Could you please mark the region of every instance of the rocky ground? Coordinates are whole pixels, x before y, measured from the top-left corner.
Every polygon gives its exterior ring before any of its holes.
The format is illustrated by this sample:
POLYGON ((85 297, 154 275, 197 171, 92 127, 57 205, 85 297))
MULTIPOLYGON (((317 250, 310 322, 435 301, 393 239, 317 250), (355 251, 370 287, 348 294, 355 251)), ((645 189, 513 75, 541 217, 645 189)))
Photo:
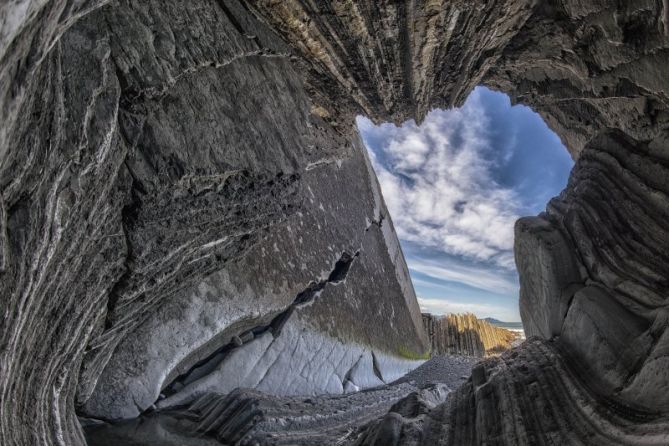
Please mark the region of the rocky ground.
POLYGON ((343 395, 327 395, 296 397, 279 397, 248 389, 239 389, 226 396, 208 394, 186 407, 174 407, 146 413, 135 419, 115 424, 82 419, 89 446, 133 445, 183 445, 256 444, 353 444, 368 424, 382 417, 399 402, 414 401, 431 408, 444 401, 450 392, 466 381, 478 359, 469 357, 446 355, 433 358, 392 384, 343 395))

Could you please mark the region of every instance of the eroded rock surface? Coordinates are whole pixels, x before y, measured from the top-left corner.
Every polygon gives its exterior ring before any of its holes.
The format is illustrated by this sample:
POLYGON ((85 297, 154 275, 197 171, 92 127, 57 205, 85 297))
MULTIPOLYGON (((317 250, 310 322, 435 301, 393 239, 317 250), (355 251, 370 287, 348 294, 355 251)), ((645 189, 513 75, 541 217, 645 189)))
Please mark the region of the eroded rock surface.
MULTIPOLYGON (((299 302, 300 331, 292 330, 291 343, 322 341, 316 359, 300 350, 277 349, 265 369, 267 377, 300 370, 304 376, 292 384, 293 392, 343 392, 347 371, 373 352, 381 362, 404 364, 391 369, 398 375, 410 368, 401 351, 423 355, 428 348, 406 266, 374 176, 351 121, 340 126, 324 120, 310 97, 289 45, 237 2, 198 1, 194 2, 113 2, 85 7, 57 2, 9 4, 2 7, 6 18, 22 5, 30 7, 3 53, 1 178, 2 352, 0 371, 2 444, 84 443, 75 414, 106 419, 133 417, 151 407, 174 381, 232 343, 253 344, 247 337, 283 314, 293 324, 293 303, 299 302), (321 370, 310 360, 334 364, 321 370)), ((376 379, 372 362, 366 362, 355 386, 376 379)))
POLYGON ((443 316, 437 316, 427 313, 423 313, 423 324, 430 340, 432 355, 450 354, 472 356, 481 358, 487 356, 501 353, 513 346, 519 335, 511 331, 492 325, 488 322, 477 318, 472 313, 462 314, 450 314, 443 316))
MULTIPOLYGON (((404 260, 375 179, 352 124, 357 113, 379 120, 421 119, 430 108, 460 105, 475 85, 483 84, 509 93, 514 100, 532 106, 559 135, 576 161, 568 187, 540 216, 521 220, 516 226, 516 257, 521 279, 521 312, 527 332, 540 338, 475 370, 472 380, 439 405, 387 416, 392 429, 381 436, 386 422, 370 423, 358 438, 461 445, 498 442, 511 444, 576 443, 666 444, 668 333, 669 99, 666 71, 669 54, 669 4, 658 1, 500 0, 474 4, 465 0, 424 2, 205 0, 170 2, 14 0, 0 6, 0 443, 14 445, 85 443, 76 414, 105 418, 132 417, 148 409, 177 382, 187 387, 224 366, 226 361, 271 336, 279 345, 283 336, 266 329, 282 314, 282 327, 297 327, 293 346, 328 338, 318 345, 348 348, 318 392, 347 384, 336 372, 354 370, 359 357, 421 357, 428 345, 404 260), (339 260, 352 260, 343 279, 336 273, 339 260), (548 425, 532 415, 550 410, 548 425)), ((276 358, 293 358, 289 366, 309 371, 309 356, 284 350, 276 358)))
POLYGON ((145 414, 136 419, 108 424, 88 420, 85 430, 90 445, 105 446, 136 443, 155 446, 168 444, 196 446, 215 444, 259 444, 312 445, 351 444, 359 437, 364 425, 372 422, 389 410, 400 410, 408 416, 417 410, 409 411, 406 407, 432 408, 444 401, 451 391, 465 381, 476 361, 472 358, 452 356, 439 356, 430 360, 392 384, 339 396, 323 395, 308 397, 280 397, 255 390, 238 389, 225 396, 214 393, 206 393, 191 403, 145 414))
POLYGON ((518 348, 486 360, 474 367, 470 380, 448 396, 446 401, 434 407, 426 407, 406 413, 416 404, 410 397, 395 404, 395 412, 363 428, 355 437, 357 444, 372 445, 398 444, 415 445, 463 445, 487 443, 525 445, 549 444, 588 445, 660 445, 669 442, 669 417, 657 411, 648 411, 602 396, 595 377, 585 380, 588 375, 582 363, 570 361, 558 342, 535 339, 528 341, 518 348))

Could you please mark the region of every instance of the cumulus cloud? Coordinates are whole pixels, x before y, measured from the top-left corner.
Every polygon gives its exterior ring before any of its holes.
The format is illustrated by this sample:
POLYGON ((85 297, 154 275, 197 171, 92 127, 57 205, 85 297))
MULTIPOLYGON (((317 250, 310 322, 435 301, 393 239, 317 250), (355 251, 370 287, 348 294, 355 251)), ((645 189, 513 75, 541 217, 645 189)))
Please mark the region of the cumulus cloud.
MULTIPOLYGON (((389 124, 376 126, 365 118, 358 118, 358 125, 366 142, 372 149, 370 153, 386 202, 400 238, 428 247, 436 248, 446 253, 483 261, 511 270, 514 266, 512 250, 513 244, 513 226, 520 213, 521 199, 515 191, 497 184, 493 171, 508 160, 513 140, 501 145, 498 139, 493 142, 490 119, 486 114, 479 95, 475 90, 461 109, 433 110, 419 127, 412 120, 399 127, 389 124)), ((415 264, 411 266, 426 271, 433 266, 415 264)), ((463 282, 469 281, 468 277, 462 277, 463 282)), ((454 271, 445 272, 453 277, 454 271)))

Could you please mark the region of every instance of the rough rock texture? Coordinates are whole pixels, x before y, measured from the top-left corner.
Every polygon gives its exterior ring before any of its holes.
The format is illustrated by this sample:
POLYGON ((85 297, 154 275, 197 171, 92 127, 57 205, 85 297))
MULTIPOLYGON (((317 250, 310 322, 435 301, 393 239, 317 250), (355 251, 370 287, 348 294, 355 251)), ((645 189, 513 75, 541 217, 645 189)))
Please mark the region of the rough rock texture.
MULTIPOLYGON (((576 161, 569 185, 541 216, 521 220, 516 227, 516 257, 521 279, 521 314, 528 333, 544 338, 489 363, 448 401, 420 414, 435 420, 428 436, 404 434, 397 416, 382 436, 374 423, 362 437, 458 444, 559 444, 580 443, 666 444, 669 381, 668 234, 669 194, 668 108, 669 6, 666 1, 497 0, 476 4, 463 0, 408 1, 204 0, 169 2, 14 0, 0 6, 0 444, 84 444, 77 414, 115 418, 135 415, 151 406, 161 392, 192 371, 214 370, 232 351, 279 334, 266 328, 281 314, 279 326, 303 328, 298 343, 327 338, 329 346, 345 345, 395 359, 425 354, 427 342, 406 267, 377 185, 353 127, 353 117, 360 112, 376 120, 420 119, 431 107, 459 105, 477 83, 493 87, 534 108, 560 136, 576 161), (534 415, 553 407, 550 424, 541 424, 534 415), (348 263, 345 278, 340 278, 337 262, 348 263)), ((351 370, 358 358, 354 355, 331 369, 351 370)), ((293 365, 309 358, 298 350, 293 365)))
MULTIPOLYGON (((470 404, 457 410, 471 413, 476 424, 452 422, 453 436, 443 436, 445 444, 476 444, 499 441, 510 444, 573 443, 592 441, 637 444, 666 444, 667 380, 666 362, 668 248, 667 225, 668 93, 666 69, 669 52, 669 4, 656 1, 629 2, 556 0, 543 2, 500 1, 474 7, 464 2, 414 2, 410 10, 383 3, 371 15, 359 1, 313 6, 301 1, 285 2, 281 8, 270 2, 254 2, 260 10, 276 10, 266 18, 290 39, 317 42, 305 48, 332 48, 332 53, 348 55, 332 61, 315 60, 316 75, 354 84, 353 92, 367 100, 368 109, 379 110, 375 97, 389 98, 384 107, 390 119, 406 112, 418 118, 432 105, 459 105, 476 82, 508 92, 513 99, 534 107, 560 136, 577 162, 568 187, 540 217, 520 220, 516 229, 516 257, 521 279, 521 312, 528 334, 552 340, 560 347, 543 365, 564 374, 558 360, 583 364, 571 375, 574 385, 556 388, 570 395, 587 380, 592 406, 602 405, 602 425, 587 409, 577 438, 561 430, 532 427, 529 416, 496 418, 490 414, 506 412, 508 388, 494 380, 474 398, 475 388, 464 389, 470 404), (650 411, 658 422, 629 428, 624 435, 617 433, 615 416, 604 410, 611 403, 627 414, 619 423, 631 427, 650 411), (377 46, 373 36, 394 20, 398 28, 377 46), (402 68, 382 78, 389 71, 378 66, 391 61, 401 61, 402 68), (319 17, 298 27, 300 14, 319 17), (532 437, 513 437, 512 432, 532 431, 532 437), (355 75, 375 80, 369 83, 355 81, 355 75), (399 99, 403 90, 413 101, 399 99), (374 14, 390 19, 372 21, 374 14), (427 78, 431 88, 421 89, 427 78)), ((527 354, 510 359, 521 370, 531 365, 539 351, 527 347, 527 354)), ((568 409, 556 411, 555 422, 567 424, 568 409)), ((549 404, 551 396, 535 394, 533 404, 549 404)), ((519 406, 519 413, 530 414, 537 409, 530 403, 519 406)), ((510 373, 508 379, 522 385, 519 376, 510 373)))
MULTIPOLYGON (((335 378, 343 392, 344 373, 373 352, 381 362, 395 360, 406 368, 388 367, 398 375, 408 369, 400 352, 426 353, 427 343, 404 261, 375 179, 351 121, 338 128, 317 114, 287 45, 236 2, 197 1, 193 2, 116 2, 89 8, 79 17, 74 3, 45 2, 33 5, 2 55, 2 145, 0 151, 0 242, 1 262, 0 443, 5 444, 82 444, 84 440, 75 414, 105 418, 133 417, 153 405, 166 385, 250 331, 263 329, 282 313, 292 325, 297 315, 302 322, 291 339, 292 345, 324 338, 320 360, 333 364, 326 381, 308 367, 311 357, 298 350, 281 353, 285 373, 302 370, 313 391, 329 391, 335 378), (355 344, 350 352, 331 351, 327 346, 355 344)), ((376 379, 373 360, 359 376, 376 379)), ((3 4, 3 15, 17 5, 3 4)))
POLYGON ((415 411, 415 401, 410 397, 398 402, 386 417, 371 423, 350 437, 358 444, 379 446, 389 444, 416 445, 474 445, 485 444, 538 445, 547 444, 600 446, 617 445, 665 445, 669 440, 669 417, 660 413, 632 407, 610 398, 605 398, 596 390, 597 382, 596 376, 584 381, 588 375, 582 363, 570 361, 558 342, 535 339, 525 342, 521 347, 486 360, 475 367, 468 382, 449 395, 448 399, 435 407, 425 407, 415 411))
MULTIPOLYGON (((213 444, 279 444, 292 445, 335 444, 357 427, 382 415, 397 401, 416 389, 407 383, 402 385, 356 393, 342 397, 323 396, 308 398, 279 398, 255 391, 240 389, 226 396, 215 394, 206 394, 186 407, 151 413, 136 419, 112 425, 93 425, 86 429, 89 445, 109 446, 139 442, 143 445, 172 445, 195 446, 213 444)), ((448 393, 448 387, 440 386, 437 391, 444 395, 448 393)))
POLYGON ((485 320, 481 320, 471 313, 461 314, 450 314, 443 316, 437 316, 427 313, 422 313, 423 324, 430 340, 431 350, 432 355, 452 354, 481 357, 498 354, 512 347, 514 341, 518 338, 518 334, 502 328, 493 326, 485 320))
POLYGON ((138 418, 109 424, 86 419, 85 430, 89 445, 108 446, 123 444, 198 446, 216 444, 261 444, 312 445, 349 444, 357 439, 360 428, 392 409, 397 402, 405 398, 417 402, 424 401, 432 407, 443 401, 451 391, 466 380, 476 360, 472 358, 452 356, 441 356, 433 358, 392 384, 341 396, 322 395, 310 397, 279 397, 255 390, 239 389, 225 396, 209 393, 188 405, 147 413, 138 418))

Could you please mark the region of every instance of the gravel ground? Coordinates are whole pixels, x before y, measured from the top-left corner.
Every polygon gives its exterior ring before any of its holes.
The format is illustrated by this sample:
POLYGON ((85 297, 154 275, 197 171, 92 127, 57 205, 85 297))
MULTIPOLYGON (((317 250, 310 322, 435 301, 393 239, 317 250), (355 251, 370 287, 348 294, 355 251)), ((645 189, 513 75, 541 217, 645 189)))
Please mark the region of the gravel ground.
POLYGON ((432 358, 416 369, 391 384, 392 385, 406 382, 412 383, 418 387, 423 387, 430 384, 441 383, 448 385, 451 389, 455 389, 470 376, 472 367, 482 359, 463 356, 445 355, 432 358))

